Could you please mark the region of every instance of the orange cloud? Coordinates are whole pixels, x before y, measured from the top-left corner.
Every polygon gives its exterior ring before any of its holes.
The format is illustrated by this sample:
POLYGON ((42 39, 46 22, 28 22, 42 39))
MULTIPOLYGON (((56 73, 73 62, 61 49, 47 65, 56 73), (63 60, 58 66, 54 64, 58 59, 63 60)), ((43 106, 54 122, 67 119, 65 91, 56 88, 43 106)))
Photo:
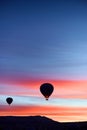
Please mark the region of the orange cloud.
POLYGON ((13 115, 28 116, 32 116, 39 115, 46 116, 55 120, 60 121, 82 121, 82 120, 86 121, 87 119, 87 108, 71 107, 55 107, 39 106, 10 106, 10 107, 6 105, 5 106, 1 106, 0 109, 0 116, 13 115))
MULTIPOLYGON (((6 81, 3 82, 4 83, 8 84, 6 85, 11 85, 16 87, 20 89, 21 90, 14 93, 13 91, 13 94, 17 94, 16 93, 20 95, 20 94, 23 95, 21 94, 26 95, 34 95, 34 94, 39 96, 41 95, 39 91, 40 85, 45 82, 49 82, 53 84, 54 88, 54 93, 53 91, 52 97, 61 98, 69 98, 76 99, 74 98, 79 99, 87 99, 87 80, 49 80, 45 79, 47 80, 43 79, 45 80, 41 79, 35 79, 31 78, 33 79, 29 78, 31 79, 27 79, 15 80, 15 79, 11 81, 10 80, 6 81), (24 91, 20 91, 22 90, 24 89, 24 91), (33 91, 30 91, 31 90, 33 91)), ((14 89, 15 91, 15 88, 11 88, 14 89)), ((1 83, 2 83, 2 81, 0 81, 1 83)))

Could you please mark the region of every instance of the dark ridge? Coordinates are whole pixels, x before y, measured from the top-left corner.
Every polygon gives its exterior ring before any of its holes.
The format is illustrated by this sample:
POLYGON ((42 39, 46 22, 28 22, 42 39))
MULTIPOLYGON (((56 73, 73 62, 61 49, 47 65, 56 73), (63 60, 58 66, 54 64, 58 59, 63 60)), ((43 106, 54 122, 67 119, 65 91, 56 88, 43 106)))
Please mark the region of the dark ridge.
POLYGON ((61 123, 48 118, 43 116, 29 116, 25 117, 21 116, 23 117, 19 116, 0 116, 0 130, 87 130, 87 122, 74 122, 70 123, 72 122, 68 123, 69 122, 65 123, 61 123))

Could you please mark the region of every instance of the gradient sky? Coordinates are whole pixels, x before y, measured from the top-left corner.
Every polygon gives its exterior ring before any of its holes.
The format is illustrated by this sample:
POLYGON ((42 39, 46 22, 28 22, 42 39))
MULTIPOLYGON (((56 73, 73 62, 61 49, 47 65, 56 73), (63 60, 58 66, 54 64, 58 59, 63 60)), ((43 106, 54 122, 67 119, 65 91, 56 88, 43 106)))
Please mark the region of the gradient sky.
POLYGON ((86 0, 34 0, 0 0, 0 116, 11 115, 43 115, 58 121, 82 121, 87 120, 87 4, 86 0), (41 94, 39 90, 40 86, 43 82, 48 82, 52 83, 54 87, 54 91, 52 95, 49 100, 50 101, 45 101, 44 97, 41 94), (8 106, 6 102, 6 97, 12 96, 14 100, 11 107, 8 106))

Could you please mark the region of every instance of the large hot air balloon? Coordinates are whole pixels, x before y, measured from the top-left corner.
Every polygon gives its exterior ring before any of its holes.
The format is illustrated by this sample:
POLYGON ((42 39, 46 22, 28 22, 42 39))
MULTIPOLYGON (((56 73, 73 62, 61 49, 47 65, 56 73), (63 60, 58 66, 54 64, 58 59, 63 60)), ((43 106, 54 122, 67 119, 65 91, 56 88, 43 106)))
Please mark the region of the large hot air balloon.
POLYGON ((14 100, 10 97, 8 97, 7 99, 6 97, 6 102, 10 105, 13 101, 14 100))
POLYGON ((53 85, 49 83, 45 83, 40 86, 40 91, 46 99, 47 101, 49 97, 52 93, 54 89, 53 85))

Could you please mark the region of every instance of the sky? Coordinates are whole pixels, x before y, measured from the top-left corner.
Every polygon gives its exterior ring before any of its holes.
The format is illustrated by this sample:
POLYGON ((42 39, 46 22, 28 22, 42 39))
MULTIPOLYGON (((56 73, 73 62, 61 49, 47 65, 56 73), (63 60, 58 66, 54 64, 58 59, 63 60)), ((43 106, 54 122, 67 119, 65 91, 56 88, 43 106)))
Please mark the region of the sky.
POLYGON ((38 1, 32 0, 0 0, 0 116, 5 116, 9 115, 14 116, 14 115, 23 116, 37 115, 46 116, 54 120, 62 122, 81 121, 87 121, 87 4, 86 0, 36 0, 38 1), (44 83, 51 83, 54 87, 54 91, 47 102, 44 97, 40 91, 40 85, 44 83), (13 101, 10 108, 6 102, 6 98, 9 96, 12 97, 13 101))

